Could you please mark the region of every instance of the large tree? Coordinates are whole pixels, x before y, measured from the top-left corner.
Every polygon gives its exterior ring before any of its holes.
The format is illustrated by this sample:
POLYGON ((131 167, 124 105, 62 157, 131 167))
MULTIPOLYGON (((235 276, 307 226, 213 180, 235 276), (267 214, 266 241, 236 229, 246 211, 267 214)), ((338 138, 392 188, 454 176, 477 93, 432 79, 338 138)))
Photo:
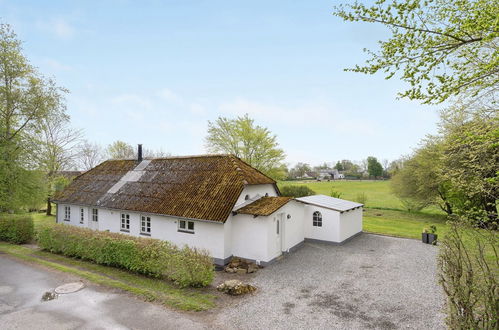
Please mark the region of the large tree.
POLYGON ((107 147, 106 152, 108 158, 111 159, 130 159, 135 157, 135 152, 133 146, 125 142, 119 140, 112 143, 107 147))
POLYGON ((92 143, 86 140, 81 143, 79 151, 78 158, 78 168, 87 171, 93 168, 99 164, 104 160, 104 154, 100 145, 96 143, 92 143))
POLYGON ((21 43, 9 25, 0 23, 0 162, 0 210, 13 210, 23 205, 24 196, 30 195, 34 196, 38 194, 40 185, 34 183, 33 179, 36 175, 34 171, 38 166, 32 156, 37 152, 38 146, 33 136, 42 120, 59 115, 57 110, 65 90, 57 86, 54 81, 46 79, 32 66, 22 52, 21 43))
POLYGON ((365 65, 359 65, 347 70, 370 74, 385 72, 387 80, 400 72, 400 78, 409 84, 409 88, 398 95, 402 97, 419 100, 427 104, 443 102, 450 97, 466 92, 475 97, 497 93, 499 78, 499 3, 495 0, 475 0, 471 1, 453 0, 378 0, 368 6, 357 2, 337 7, 334 14, 348 21, 358 21, 385 25, 389 30, 391 36, 386 40, 380 42, 380 50, 376 52, 367 50, 370 57, 365 65))
POLYGON ((58 105, 54 105, 54 110, 49 118, 44 118, 40 120, 37 126, 37 133, 34 137, 38 146, 38 150, 34 157, 36 160, 37 168, 46 173, 47 187, 47 215, 51 215, 51 198, 54 192, 56 179, 61 175, 60 171, 65 171, 77 168, 77 159, 80 149, 80 145, 82 141, 82 131, 71 128, 69 120, 69 116, 65 115, 65 107, 63 102, 58 105))
POLYGON ((383 168, 381 164, 377 159, 376 157, 370 156, 367 159, 367 170, 370 177, 375 177, 373 178, 381 177, 383 174, 383 168))
POLYGON ((208 134, 206 138, 206 146, 209 152, 233 154, 264 173, 276 179, 283 179, 286 174, 282 165, 285 155, 284 151, 280 148, 276 137, 266 128, 255 124, 253 119, 247 115, 233 119, 220 117, 214 122, 208 121, 208 134))

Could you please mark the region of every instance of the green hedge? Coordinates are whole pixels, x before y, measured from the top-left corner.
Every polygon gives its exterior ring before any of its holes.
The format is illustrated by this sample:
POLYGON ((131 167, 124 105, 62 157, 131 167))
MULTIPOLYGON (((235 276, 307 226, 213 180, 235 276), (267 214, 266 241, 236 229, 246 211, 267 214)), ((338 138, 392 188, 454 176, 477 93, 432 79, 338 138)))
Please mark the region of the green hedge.
POLYGON ((213 261, 206 251, 186 247, 180 248, 166 241, 154 239, 134 237, 121 234, 99 231, 59 224, 41 226, 37 233, 37 239, 40 247, 51 252, 92 261, 99 264, 122 268, 149 276, 168 279, 183 287, 191 286, 196 287, 206 286, 212 282, 214 275, 213 261))
POLYGON ((0 241, 6 241, 18 244, 27 243, 33 239, 34 228, 32 216, 23 216, 7 214, 0 214, 0 241))
POLYGON ((281 186, 280 191, 282 196, 295 197, 295 198, 308 196, 316 194, 315 193, 315 191, 314 191, 307 186, 305 185, 286 185, 282 187, 281 186))

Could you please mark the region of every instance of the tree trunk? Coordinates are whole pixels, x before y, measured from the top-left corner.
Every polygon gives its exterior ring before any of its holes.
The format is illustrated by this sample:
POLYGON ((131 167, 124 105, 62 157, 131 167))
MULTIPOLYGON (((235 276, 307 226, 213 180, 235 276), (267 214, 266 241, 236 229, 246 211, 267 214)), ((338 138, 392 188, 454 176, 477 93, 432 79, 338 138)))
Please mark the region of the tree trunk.
POLYGON ((52 207, 51 206, 51 200, 49 196, 47 199, 47 206, 46 215, 50 216, 51 214, 52 216, 51 211, 52 207))

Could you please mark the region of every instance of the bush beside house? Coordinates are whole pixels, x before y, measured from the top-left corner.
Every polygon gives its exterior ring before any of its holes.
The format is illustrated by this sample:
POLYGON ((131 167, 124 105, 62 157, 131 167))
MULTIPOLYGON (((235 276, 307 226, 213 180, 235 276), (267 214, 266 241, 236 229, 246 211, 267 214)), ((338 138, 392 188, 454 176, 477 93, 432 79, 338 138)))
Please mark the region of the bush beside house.
POLYGON ((0 241, 5 241, 17 244, 21 244, 26 243, 33 239, 34 228, 32 216, 24 216, 8 214, 2 214, 0 217, 0 241))
POLYGON ((171 280, 181 287, 200 287, 208 285, 212 282, 214 275, 213 261, 206 251, 186 247, 180 248, 168 242, 155 239, 133 237, 126 235, 114 233, 94 231, 89 229, 55 224, 43 226, 37 231, 37 239, 40 247, 50 252, 91 261, 104 265, 122 268, 152 277, 165 278, 171 280))

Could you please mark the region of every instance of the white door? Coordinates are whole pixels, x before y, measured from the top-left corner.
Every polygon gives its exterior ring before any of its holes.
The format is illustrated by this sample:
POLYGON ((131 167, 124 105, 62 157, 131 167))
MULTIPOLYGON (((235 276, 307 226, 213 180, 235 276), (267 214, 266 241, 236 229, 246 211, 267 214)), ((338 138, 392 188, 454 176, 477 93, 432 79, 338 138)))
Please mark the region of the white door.
POLYGON ((274 222, 275 228, 274 228, 276 236, 276 241, 275 239, 276 245, 276 250, 280 255, 281 251, 281 231, 282 233, 281 226, 281 218, 279 215, 274 217, 274 222))

